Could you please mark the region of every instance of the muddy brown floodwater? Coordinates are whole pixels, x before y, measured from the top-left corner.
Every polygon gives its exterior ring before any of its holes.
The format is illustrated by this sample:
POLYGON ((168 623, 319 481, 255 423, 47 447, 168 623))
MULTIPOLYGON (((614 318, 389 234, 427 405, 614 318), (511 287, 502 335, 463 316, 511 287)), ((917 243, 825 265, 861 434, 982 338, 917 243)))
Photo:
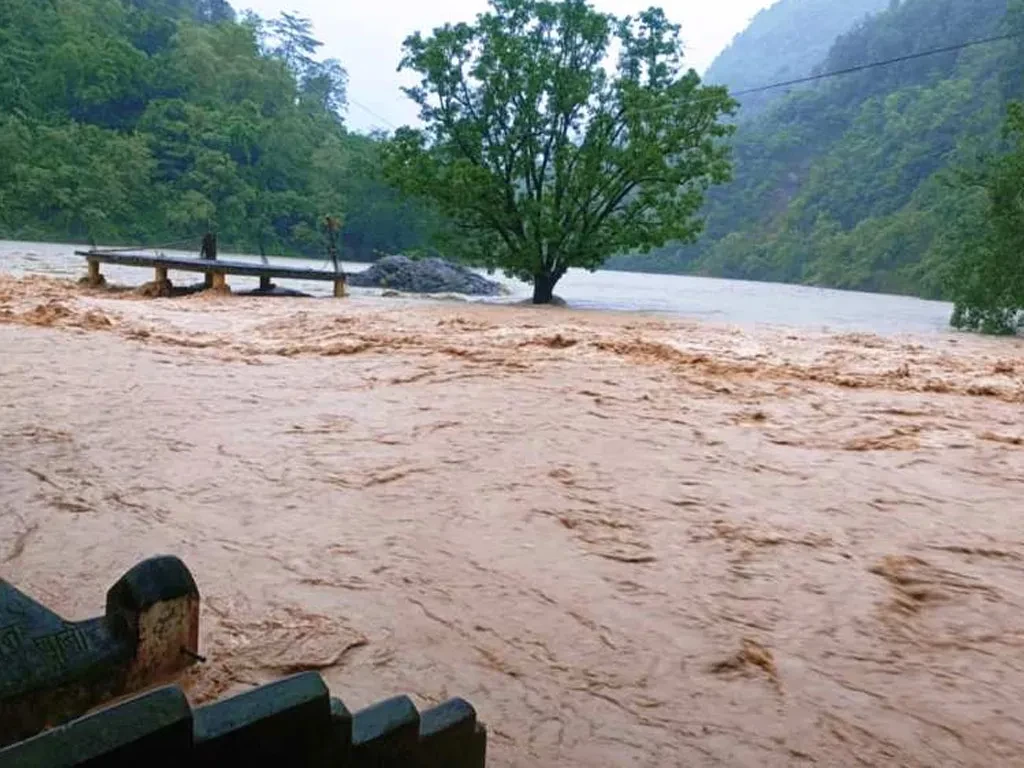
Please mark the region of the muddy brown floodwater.
POLYGON ((209 700, 298 670, 317 669, 351 708, 403 691, 424 705, 458 694, 471 700, 490 729, 490 763, 497 766, 1024 765, 1024 342, 948 335, 890 338, 771 329, 750 331, 653 317, 395 300, 273 300, 201 296, 167 301, 88 291, 58 280, 0 278, 0 573, 61 612, 79 618, 98 612, 105 588, 140 557, 173 552, 189 563, 203 592, 202 646, 209 659, 184 681, 195 701, 209 700))

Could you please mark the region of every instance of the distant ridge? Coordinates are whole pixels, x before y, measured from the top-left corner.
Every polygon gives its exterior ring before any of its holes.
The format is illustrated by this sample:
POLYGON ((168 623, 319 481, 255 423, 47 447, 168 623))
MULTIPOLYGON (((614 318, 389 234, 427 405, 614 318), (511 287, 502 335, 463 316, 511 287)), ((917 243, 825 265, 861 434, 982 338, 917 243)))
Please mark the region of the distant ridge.
MULTIPOLYGON (((807 76, 823 62, 836 39, 868 15, 889 7, 891 0, 781 0, 757 13, 750 23, 712 63, 704 75, 708 83, 728 85, 731 90, 742 90, 774 82, 807 76)), ((743 97, 740 119, 748 119, 762 112, 772 102, 785 95, 786 91, 782 90, 743 97)))

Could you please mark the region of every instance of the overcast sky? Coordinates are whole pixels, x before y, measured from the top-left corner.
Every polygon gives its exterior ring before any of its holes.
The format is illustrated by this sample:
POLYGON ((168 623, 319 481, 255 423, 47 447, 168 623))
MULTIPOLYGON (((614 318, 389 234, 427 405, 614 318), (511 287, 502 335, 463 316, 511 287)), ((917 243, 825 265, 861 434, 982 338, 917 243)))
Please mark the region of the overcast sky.
MULTIPOLYGON (((250 8, 264 17, 275 17, 282 11, 296 12, 313 20, 318 38, 324 42, 323 56, 339 59, 349 74, 349 107, 347 123, 355 129, 388 128, 415 121, 416 110, 399 88, 412 82, 408 73, 396 74, 402 42, 407 35, 417 30, 426 32, 446 22, 470 21, 486 7, 486 0, 235 0, 235 8, 250 8)), ((774 0, 660 0, 671 21, 681 24, 690 66, 702 72, 760 8, 773 4, 774 0)), ((621 15, 633 14, 655 3, 649 0, 596 0, 595 4, 602 10, 621 15)))

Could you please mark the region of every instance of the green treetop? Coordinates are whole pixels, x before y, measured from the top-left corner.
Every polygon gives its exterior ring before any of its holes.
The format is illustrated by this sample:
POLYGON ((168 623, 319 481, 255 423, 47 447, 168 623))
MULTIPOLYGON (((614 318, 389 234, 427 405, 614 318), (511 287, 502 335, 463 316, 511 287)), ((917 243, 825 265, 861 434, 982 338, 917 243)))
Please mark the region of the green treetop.
POLYGON ((655 7, 632 19, 599 13, 583 0, 492 0, 490 11, 479 16, 474 24, 444 25, 425 38, 417 32, 405 41, 402 68, 419 73, 420 85, 405 91, 419 106, 425 129, 400 128, 388 149, 385 172, 401 189, 433 201, 452 221, 451 249, 469 261, 534 283, 534 303, 550 303, 555 285, 571 266, 595 270, 612 254, 647 250, 671 240, 688 242, 702 227, 696 215, 708 186, 729 176, 728 149, 720 140, 732 130, 720 120, 735 107, 724 87, 704 87, 694 70, 683 71, 679 30, 655 7), (613 70, 608 67, 612 50, 619 54, 613 70))

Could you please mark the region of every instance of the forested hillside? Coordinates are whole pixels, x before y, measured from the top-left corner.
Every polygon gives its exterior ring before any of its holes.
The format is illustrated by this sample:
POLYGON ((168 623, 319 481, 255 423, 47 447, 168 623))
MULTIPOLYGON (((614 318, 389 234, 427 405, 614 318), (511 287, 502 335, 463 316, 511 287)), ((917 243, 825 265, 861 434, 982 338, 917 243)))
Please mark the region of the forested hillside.
MULTIPOLYGON (((964 240, 962 233, 976 226, 985 203, 982 192, 954 182, 956 170, 976 166, 980 154, 1001 150, 1008 103, 1024 95, 1024 45, 1019 38, 908 61, 828 80, 785 97, 757 120, 741 124, 735 136, 735 181, 713 191, 706 206, 707 226, 701 241, 692 247, 667 247, 646 256, 618 260, 615 266, 774 281, 799 282, 860 290, 913 293, 931 297, 949 296, 947 272, 964 240)), ((1016 0, 924 0, 902 0, 841 36, 818 69, 832 71, 1024 28, 1024 2, 1016 0)))
POLYGON ((156 243, 196 237, 208 228, 217 230, 225 247, 268 252, 316 252, 323 246, 317 223, 327 215, 342 215, 346 256, 370 258, 376 250, 392 252, 425 243, 432 224, 430 215, 403 202, 380 181, 378 141, 348 132, 344 126, 345 72, 337 61, 319 61, 308 21, 288 15, 266 21, 253 16, 238 17, 224 0, 1 0, 0 5, 0 237, 94 240, 104 242, 156 243))
MULTIPOLYGON (((340 62, 319 60, 309 23, 288 14, 272 21, 235 13, 225 0, 1 0, 0 5, 0 237, 161 244, 217 230, 225 247, 270 253, 317 253, 324 247, 319 224, 326 215, 342 215, 344 254, 352 259, 427 247, 440 223, 435 214, 400 197, 382 181, 381 140, 352 133, 344 126, 345 74, 340 62)), ((947 297, 956 256, 972 249, 989 201, 983 188, 955 182, 959 173, 983 166, 980 157, 1008 146, 1001 128, 1011 101, 1024 97, 1024 42, 1018 37, 819 81, 783 95, 761 114, 740 122, 734 139, 735 180, 708 193, 705 233, 697 243, 614 260, 612 266, 947 297)), ((885 8, 865 16, 883 0, 785 0, 760 14, 713 66, 708 77, 738 88, 808 71, 832 71, 1024 29, 1024 0, 884 0, 885 8), (811 52, 840 25, 862 18, 835 40, 824 59, 811 65, 811 52)))
MULTIPOLYGON (((760 11, 749 24, 715 60, 704 74, 706 83, 727 85, 734 92, 758 87, 771 83, 788 81, 808 76, 823 62, 836 39, 870 14, 885 9, 891 0, 780 0, 773 5, 760 11)), ((749 119, 761 113, 770 104, 785 95, 785 90, 771 90, 741 97, 741 119, 749 119)))

